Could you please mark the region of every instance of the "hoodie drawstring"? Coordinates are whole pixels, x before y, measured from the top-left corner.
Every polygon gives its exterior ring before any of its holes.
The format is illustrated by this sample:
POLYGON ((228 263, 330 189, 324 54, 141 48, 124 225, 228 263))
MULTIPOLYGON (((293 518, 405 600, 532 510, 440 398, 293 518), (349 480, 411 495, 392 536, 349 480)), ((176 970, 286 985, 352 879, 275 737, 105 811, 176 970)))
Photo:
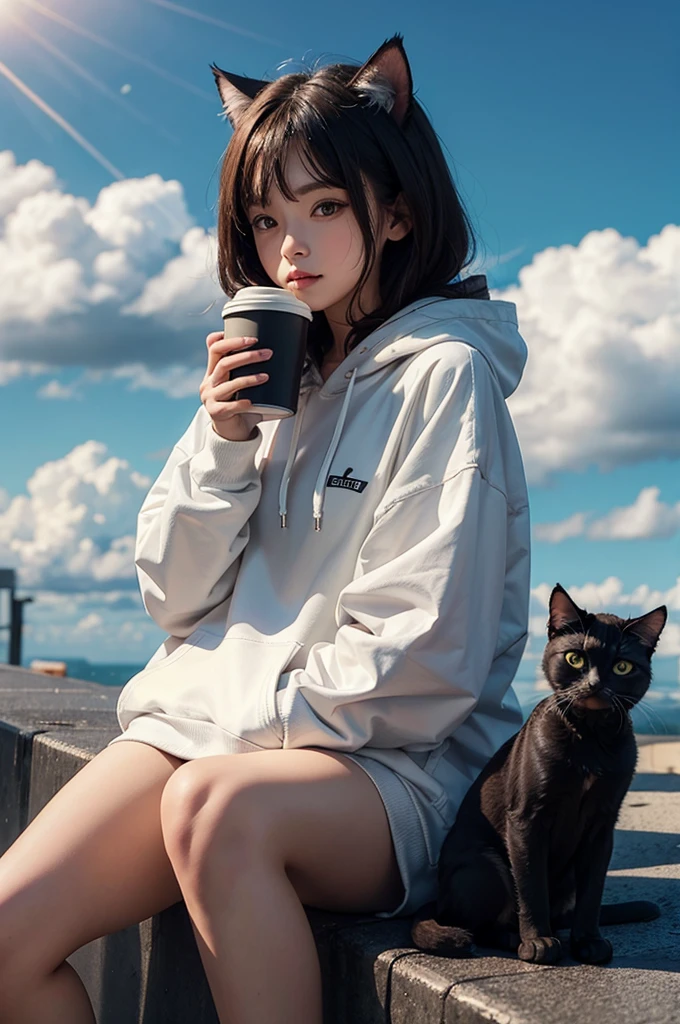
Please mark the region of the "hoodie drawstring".
MULTIPOLYGON (((341 410, 332 438, 316 482, 313 503, 313 516, 315 524, 315 530, 320 532, 328 473, 329 468, 338 446, 352 395, 358 369, 356 366, 351 375, 350 382, 346 391, 341 410)), ((300 401, 287 461, 282 477, 279 494, 279 511, 282 529, 287 527, 287 495, 290 476, 297 451, 298 442, 307 401, 311 392, 306 392, 300 401)))

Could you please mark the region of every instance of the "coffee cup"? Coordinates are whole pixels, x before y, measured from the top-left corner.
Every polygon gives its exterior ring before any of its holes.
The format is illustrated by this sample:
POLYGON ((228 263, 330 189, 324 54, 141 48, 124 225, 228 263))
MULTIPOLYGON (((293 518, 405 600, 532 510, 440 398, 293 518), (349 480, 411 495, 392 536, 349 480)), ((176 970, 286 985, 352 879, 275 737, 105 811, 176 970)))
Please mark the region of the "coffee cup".
MULTIPOLYGON (((247 397, 253 405, 247 409, 246 414, 260 413, 257 421, 290 417, 296 414, 303 367, 306 354, 308 329, 312 318, 312 311, 307 304, 282 288, 261 286, 247 286, 240 289, 225 304, 222 311, 225 338, 243 336, 254 337, 258 340, 248 348, 248 352, 262 348, 270 348, 274 354, 266 363, 267 381, 233 393, 232 402, 247 397)), ((264 367, 250 363, 230 370, 230 379, 242 376, 250 376, 264 367)))

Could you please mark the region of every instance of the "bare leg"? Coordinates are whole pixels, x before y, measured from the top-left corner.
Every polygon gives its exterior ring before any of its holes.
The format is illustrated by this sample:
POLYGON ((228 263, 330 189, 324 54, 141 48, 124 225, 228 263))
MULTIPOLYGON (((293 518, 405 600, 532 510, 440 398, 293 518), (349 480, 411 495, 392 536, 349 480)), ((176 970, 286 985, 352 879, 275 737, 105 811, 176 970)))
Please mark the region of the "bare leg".
POLYGON ((183 898, 165 850, 160 821, 160 802, 165 783, 182 761, 146 744, 130 741, 105 748, 60 789, 0 859, 0 1021, 4 1024, 93 1024, 95 1019, 87 993, 76 972, 65 961, 74 951, 94 939, 118 931, 149 918, 183 898))
POLYGON ((71 1024, 96 1024, 96 1020, 88 994, 76 971, 65 961, 56 970, 35 987, 22 993, 19 1003, 8 1010, 9 1016, 3 1011, 0 1021, 9 1024, 63 1024, 67 1021, 71 1024))
POLYGON ((322 1024, 322 975, 314 937, 304 906, 352 912, 380 910, 397 906, 404 891, 385 808, 375 785, 362 768, 340 754, 308 748, 266 750, 240 755, 207 757, 181 767, 165 787, 160 811, 166 847, 182 891, 221 1024, 322 1024))
POLYGON ((200 897, 187 890, 186 903, 199 949, 221 1024, 322 1024, 322 979, 316 944, 303 906, 282 865, 271 863, 264 858, 249 858, 249 862, 234 871, 226 864, 222 878, 211 882, 200 897))

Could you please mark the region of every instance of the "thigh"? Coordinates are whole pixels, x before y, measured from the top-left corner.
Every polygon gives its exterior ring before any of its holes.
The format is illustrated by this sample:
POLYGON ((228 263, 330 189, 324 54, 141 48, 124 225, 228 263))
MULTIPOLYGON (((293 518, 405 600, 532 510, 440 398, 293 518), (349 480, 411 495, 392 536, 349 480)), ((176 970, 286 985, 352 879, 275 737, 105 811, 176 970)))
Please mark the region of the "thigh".
MULTIPOLYGON (((246 754, 209 757, 189 762, 178 771, 164 793, 165 839, 172 857, 173 833, 192 837, 191 847, 204 863, 187 866, 197 872, 209 865, 211 874, 226 862, 227 850, 236 842, 283 865, 303 904, 331 911, 370 913, 394 908, 401 900, 404 889, 395 854, 388 818, 379 792, 369 776, 355 762, 341 754, 314 748, 260 751, 246 754)), ((174 847, 182 849, 181 839, 174 847)))
POLYGON ((78 948, 94 939, 142 921, 183 898, 165 850, 160 822, 160 799, 167 780, 183 761, 144 743, 127 740, 103 749, 57 792, 0 859, 0 964, 4 979, 38 977, 54 969, 78 948))

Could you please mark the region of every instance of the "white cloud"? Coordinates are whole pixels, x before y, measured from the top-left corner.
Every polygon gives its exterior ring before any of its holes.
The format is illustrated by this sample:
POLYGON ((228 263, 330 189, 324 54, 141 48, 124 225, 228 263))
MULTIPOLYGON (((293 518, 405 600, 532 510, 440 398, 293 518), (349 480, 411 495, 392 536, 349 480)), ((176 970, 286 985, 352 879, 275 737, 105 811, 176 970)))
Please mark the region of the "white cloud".
POLYGON ((535 524, 534 535, 537 540, 557 543, 567 538, 583 536, 590 540, 607 540, 669 538, 680 530, 680 501, 671 506, 659 500, 660 488, 652 486, 642 489, 633 504, 615 508, 605 515, 587 525, 588 513, 579 512, 562 521, 551 523, 535 524))
POLYGON ((157 174, 152 174, 142 179, 128 179, 113 183, 101 190, 93 207, 86 215, 87 223, 92 226, 98 237, 106 241, 113 248, 127 251, 138 263, 145 264, 150 256, 165 255, 168 241, 179 242, 193 222, 186 209, 181 183, 175 180, 165 181, 157 174))
POLYGON ((593 463, 604 470, 647 459, 680 457, 680 226, 669 224, 642 247, 634 238, 625 238, 612 228, 588 233, 577 246, 551 247, 535 255, 531 263, 519 271, 519 286, 492 293, 492 297, 516 303, 520 327, 530 352, 523 380, 508 404, 516 424, 530 483, 545 483, 553 471, 582 470, 593 463))
MULTIPOLYGON (((665 603, 669 610, 680 611, 680 575, 674 585, 665 591, 651 588, 645 584, 638 586, 630 593, 625 593, 623 582, 618 577, 610 576, 600 583, 588 582, 582 585, 570 584, 563 579, 559 581, 576 603, 590 612, 601 612, 610 611, 617 615, 616 607, 637 609, 633 611, 626 611, 622 617, 641 614, 665 603)), ((547 610, 549 600, 554 584, 542 583, 531 589, 531 595, 541 608, 547 610)))
POLYGON ((680 624, 675 622, 668 621, 661 636, 657 650, 658 655, 662 657, 680 657, 680 624))
POLYGON ((82 395, 78 395, 74 384, 67 386, 63 385, 60 381, 53 379, 39 389, 37 393, 38 397, 43 398, 69 401, 75 398, 82 399, 82 395))
MULTIPOLYGON (((12 152, 0 152, 0 386, 22 377, 50 374, 79 365, 91 384, 94 373, 132 375, 132 368, 142 364, 152 387, 165 388, 167 367, 182 366, 184 374, 197 368, 196 394, 205 369, 205 335, 221 326, 220 314, 224 296, 217 280, 215 238, 194 223, 187 210, 182 187, 178 181, 164 181, 158 174, 116 182, 102 189, 93 204, 60 190, 53 170, 36 160, 17 167, 12 152)), ((41 397, 62 397, 54 387, 41 391, 41 397)))
POLYGON ((104 628, 104 621, 101 615, 91 612, 84 616, 74 627, 74 632, 83 635, 85 634, 102 633, 104 628))
POLYGON ((552 523, 535 524, 533 531, 535 539, 554 543, 558 543, 566 539, 582 535, 584 530, 586 515, 579 511, 566 519, 558 522, 552 523))
POLYGON ((591 524, 587 531, 588 538, 593 540, 614 539, 669 538, 680 528, 680 501, 672 506, 658 500, 660 492, 659 487, 648 487, 642 489, 632 505, 613 509, 610 513, 591 524))
POLYGON ((29 160, 27 164, 17 167, 14 155, 11 151, 0 151, 0 218, 4 218, 13 211, 22 199, 53 187, 56 180, 55 170, 35 159, 29 160))
MULTIPOLYGON (((197 310, 200 296, 206 306, 216 302, 216 293, 214 285, 206 279, 206 261, 211 250, 205 232, 200 228, 192 228, 186 232, 180 243, 181 254, 166 263, 159 274, 147 281, 140 295, 121 310, 126 314, 134 313, 143 316, 153 316, 172 327, 176 327, 181 320, 197 310)), ((221 303, 217 312, 218 318, 222 307, 221 303)), ((212 254, 216 262, 216 249, 212 254)), ((220 292, 223 303, 225 296, 220 292)))
POLYGON ((6 492, 0 493, 0 565, 16 568, 22 587, 65 592, 110 588, 115 585, 137 589, 134 561, 134 541, 137 513, 152 481, 130 467, 127 461, 108 455, 106 446, 93 440, 76 447, 63 458, 45 463, 37 469, 27 483, 28 494, 9 498, 6 492))

